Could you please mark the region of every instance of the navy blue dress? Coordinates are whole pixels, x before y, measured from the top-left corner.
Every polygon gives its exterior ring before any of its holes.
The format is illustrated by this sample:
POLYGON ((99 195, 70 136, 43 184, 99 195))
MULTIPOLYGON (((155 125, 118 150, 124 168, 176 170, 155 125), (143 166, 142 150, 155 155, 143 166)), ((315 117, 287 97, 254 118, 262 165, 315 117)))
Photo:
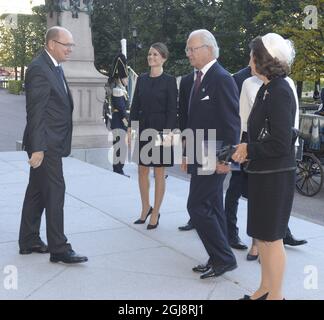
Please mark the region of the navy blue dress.
POLYGON ((173 147, 168 147, 155 145, 152 139, 155 141, 156 137, 152 137, 145 141, 141 141, 140 137, 145 129, 155 129, 157 133, 167 129, 173 130, 176 126, 177 102, 177 87, 175 77, 164 73, 157 77, 151 77, 146 72, 137 79, 130 115, 130 121, 139 121, 139 136, 137 140, 137 147, 134 148, 139 152, 134 152, 133 161, 143 166, 156 167, 160 167, 173 166, 173 147), (155 154, 159 157, 153 157, 152 161, 148 162, 143 162, 140 156, 142 150, 146 152, 149 142, 152 146, 151 150, 147 153, 150 158, 155 154))

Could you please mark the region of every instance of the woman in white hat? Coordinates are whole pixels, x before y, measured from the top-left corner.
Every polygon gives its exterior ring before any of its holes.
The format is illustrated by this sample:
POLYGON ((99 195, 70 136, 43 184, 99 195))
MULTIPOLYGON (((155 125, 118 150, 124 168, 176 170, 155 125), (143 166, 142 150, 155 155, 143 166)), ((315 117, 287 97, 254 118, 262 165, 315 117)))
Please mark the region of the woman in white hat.
POLYGON ((295 151, 292 127, 294 127, 294 122, 296 110, 296 102, 293 91, 285 78, 289 73, 295 54, 292 43, 275 33, 270 33, 262 37, 255 38, 251 43, 251 55, 250 64, 252 71, 263 83, 258 93, 248 120, 248 143, 239 144, 232 160, 242 163, 247 162, 246 170, 249 174, 248 181, 248 214, 247 231, 248 235, 256 239, 261 263, 261 282, 259 287, 252 296, 246 296, 242 299, 277 300, 283 300, 282 287, 285 265, 285 252, 282 240, 285 236, 292 207, 295 184, 295 151))

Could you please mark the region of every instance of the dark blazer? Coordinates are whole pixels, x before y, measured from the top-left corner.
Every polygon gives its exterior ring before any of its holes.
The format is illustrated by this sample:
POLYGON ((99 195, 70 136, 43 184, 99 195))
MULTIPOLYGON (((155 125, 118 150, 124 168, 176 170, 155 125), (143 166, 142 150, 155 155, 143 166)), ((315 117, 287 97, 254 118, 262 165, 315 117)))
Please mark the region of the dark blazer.
POLYGON ((139 121, 139 129, 142 130, 150 128, 160 131, 164 129, 175 129, 176 125, 177 101, 177 86, 175 77, 164 73, 160 76, 152 79, 147 72, 138 77, 131 107, 129 126, 131 126, 131 121, 139 121))
POLYGON ((179 128, 182 132, 187 127, 188 113, 188 108, 191 91, 193 85, 194 79, 194 72, 189 73, 191 74, 184 75, 181 79, 179 87, 179 102, 178 100, 179 108, 178 112, 179 116, 179 128))
MULTIPOLYGON (((239 142, 240 130, 239 101, 239 96, 237 87, 233 78, 217 61, 211 67, 203 78, 202 82, 196 95, 192 96, 189 108, 189 113, 187 127, 191 129, 195 132, 198 129, 205 129, 205 139, 207 139, 207 129, 216 129, 217 136, 217 140, 223 141, 223 145, 234 145, 239 142), (210 99, 203 99, 207 97, 210 99)), ((199 166, 196 158, 195 161, 194 166, 189 165, 188 170, 190 173, 195 172, 195 167, 199 166)))
POLYGON ((233 74, 233 77, 236 83, 239 90, 239 94, 241 93, 243 82, 248 78, 252 76, 251 72, 251 68, 248 66, 238 71, 237 73, 233 74))
POLYGON ((73 102, 71 94, 66 81, 66 87, 68 92, 65 91, 64 85, 50 57, 45 50, 34 59, 28 67, 25 80, 27 121, 27 124, 24 132, 23 143, 23 147, 29 154, 38 151, 43 151, 53 155, 64 156, 68 156, 71 151, 72 129, 72 120, 73 102))
POLYGON ((294 170, 296 165, 295 158, 295 147, 292 141, 292 127, 294 127, 294 122, 296 110, 296 101, 292 90, 287 81, 282 78, 275 78, 266 85, 263 85, 258 92, 255 103, 248 119, 248 158, 250 161, 246 170, 249 173, 267 173, 294 170), (270 137, 264 141, 258 141, 259 134, 264 125, 266 117, 270 122, 270 137))

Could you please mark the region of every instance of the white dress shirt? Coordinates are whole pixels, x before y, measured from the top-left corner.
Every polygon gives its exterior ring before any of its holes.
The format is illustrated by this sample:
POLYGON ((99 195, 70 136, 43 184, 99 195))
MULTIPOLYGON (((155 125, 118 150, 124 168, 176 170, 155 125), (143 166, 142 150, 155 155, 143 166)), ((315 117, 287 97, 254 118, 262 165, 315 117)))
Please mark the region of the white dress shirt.
MULTIPOLYGON (((205 75, 211 67, 216 61, 216 59, 215 59, 211 61, 207 64, 200 70, 202 73, 201 81, 202 81, 205 75)), ((197 69, 196 71, 198 71, 197 69)))
MULTIPOLYGON (((45 49, 46 53, 48 54, 52 61, 55 67, 61 66, 60 65, 52 55, 45 49)), ((66 93, 67 91, 68 93, 67 88, 65 81, 63 81, 64 86, 66 93)))
POLYGON ((55 67, 59 66, 59 65, 55 58, 45 49, 46 53, 48 54, 52 61, 55 66, 55 67))
MULTIPOLYGON (((258 91, 264 82, 255 76, 252 76, 244 81, 242 87, 240 98, 240 106, 241 128, 241 135, 243 131, 247 132, 247 121, 252 108, 258 91)), ((296 102, 296 111, 294 127, 298 129, 299 127, 299 102, 295 85, 292 79, 288 77, 284 78, 289 84, 294 94, 296 102)), ((296 146, 299 146, 298 139, 296 141, 296 146)))

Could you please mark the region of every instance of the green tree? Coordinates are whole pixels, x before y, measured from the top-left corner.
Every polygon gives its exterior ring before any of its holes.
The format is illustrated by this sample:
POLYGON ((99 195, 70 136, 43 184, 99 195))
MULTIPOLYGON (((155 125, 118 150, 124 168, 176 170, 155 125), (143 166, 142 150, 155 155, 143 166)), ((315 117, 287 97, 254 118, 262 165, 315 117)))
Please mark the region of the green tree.
MULTIPOLYGON (((9 67, 14 67, 16 71, 16 80, 17 78, 17 68, 20 67, 21 80, 24 80, 24 76, 25 66, 29 64, 35 55, 44 44, 44 36, 46 29, 46 14, 44 6, 34 7, 33 9, 34 15, 18 15, 18 24, 17 28, 7 28, 3 21, 0 24, 0 60, 2 65, 9 67)), ((1 17, 5 19, 5 16, 1 17)))
POLYGON ((249 43, 254 37, 271 32, 277 32, 295 41, 297 52, 297 58, 293 70, 294 79, 315 79, 322 73, 323 63, 323 22, 320 18, 323 12, 323 0, 296 0, 292 1, 280 0, 136 0, 94 0, 94 12, 92 18, 92 25, 95 54, 95 63, 98 69, 108 73, 114 57, 120 49, 120 39, 124 36, 128 41, 128 56, 129 64, 134 67, 135 54, 136 52, 136 72, 140 73, 147 70, 146 56, 150 45, 158 40, 166 43, 170 51, 170 57, 165 67, 166 71, 176 75, 184 74, 192 69, 189 64, 184 52, 187 37, 192 30, 204 28, 209 30, 215 35, 220 47, 220 61, 230 72, 235 72, 247 65, 249 58, 249 43), (315 4, 319 12, 319 29, 310 31, 303 29, 302 23, 305 18, 304 7, 309 4, 315 4), (142 49, 135 49, 135 40, 132 36, 134 26, 137 30, 136 42, 142 44, 142 49))
POLYGON ((114 0, 116 1, 94 0, 94 11, 91 18, 95 57, 95 64, 98 70, 106 74, 109 72, 110 65, 112 64, 113 58, 120 50, 120 39, 122 39, 122 35, 128 39, 128 34, 121 31, 125 22, 127 25, 128 15, 128 10, 125 10, 125 14, 124 16, 120 5, 120 1, 114 0))
POLYGON ((296 51, 296 55, 295 62, 292 69, 292 77, 297 81, 299 96, 301 96, 302 86, 302 82, 306 80, 319 81, 320 78, 324 76, 324 25, 322 17, 324 10, 324 0, 300 1, 285 1, 257 0, 253 0, 257 6, 258 4, 259 12, 254 21, 258 25, 267 27, 268 31, 277 32, 285 37, 291 39, 294 43, 296 51), (316 29, 305 29, 304 24, 306 16, 303 9, 308 5, 313 5, 317 8, 318 14, 318 25, 316 29))
POLYGON ((142 44, 142 50, 136 50, 136 72, 140 73, 147 70, 146 55, 150 45, 157 41, 162 41, 169 47, 170 57, 164 69, 171 74, 179 75, 192 71, 184 52, 187 37, 192 30, 204 28, 210 30, 216 37, 221 49, 220 62, 233 73, 246 65, 249 59, 249 50, 248 45, 251 39, 259 34, 258 26, 252 22, 257 13, 253 0, 169 0, 125 0, 121 1, 113 0, 94 0, 94 12, 92 18, 92 25, 95 53, 95 63, 98 69, 108 72, 114 57, 120 49, 120 40, 123 35, 128 41, 128 58, 130 66, 134 66, 135 40, 132 35, 133 27, 136 27, 138 36, 135 41, 142 44))
POLYGON ((234 73, 247 65, 249 61, 249 52, 250 54, 249 44, 253 38, 260 34, 260 26, 254 23, 253 20, 256 16, 258 7, 254 4, 253 0, 231 0, 233 1, 224 0, 218 2, 219 6, 218 10, 215 14, 215 20, 214 33, 218 41, 220 48, 220 62, 230 71, 234 73))

